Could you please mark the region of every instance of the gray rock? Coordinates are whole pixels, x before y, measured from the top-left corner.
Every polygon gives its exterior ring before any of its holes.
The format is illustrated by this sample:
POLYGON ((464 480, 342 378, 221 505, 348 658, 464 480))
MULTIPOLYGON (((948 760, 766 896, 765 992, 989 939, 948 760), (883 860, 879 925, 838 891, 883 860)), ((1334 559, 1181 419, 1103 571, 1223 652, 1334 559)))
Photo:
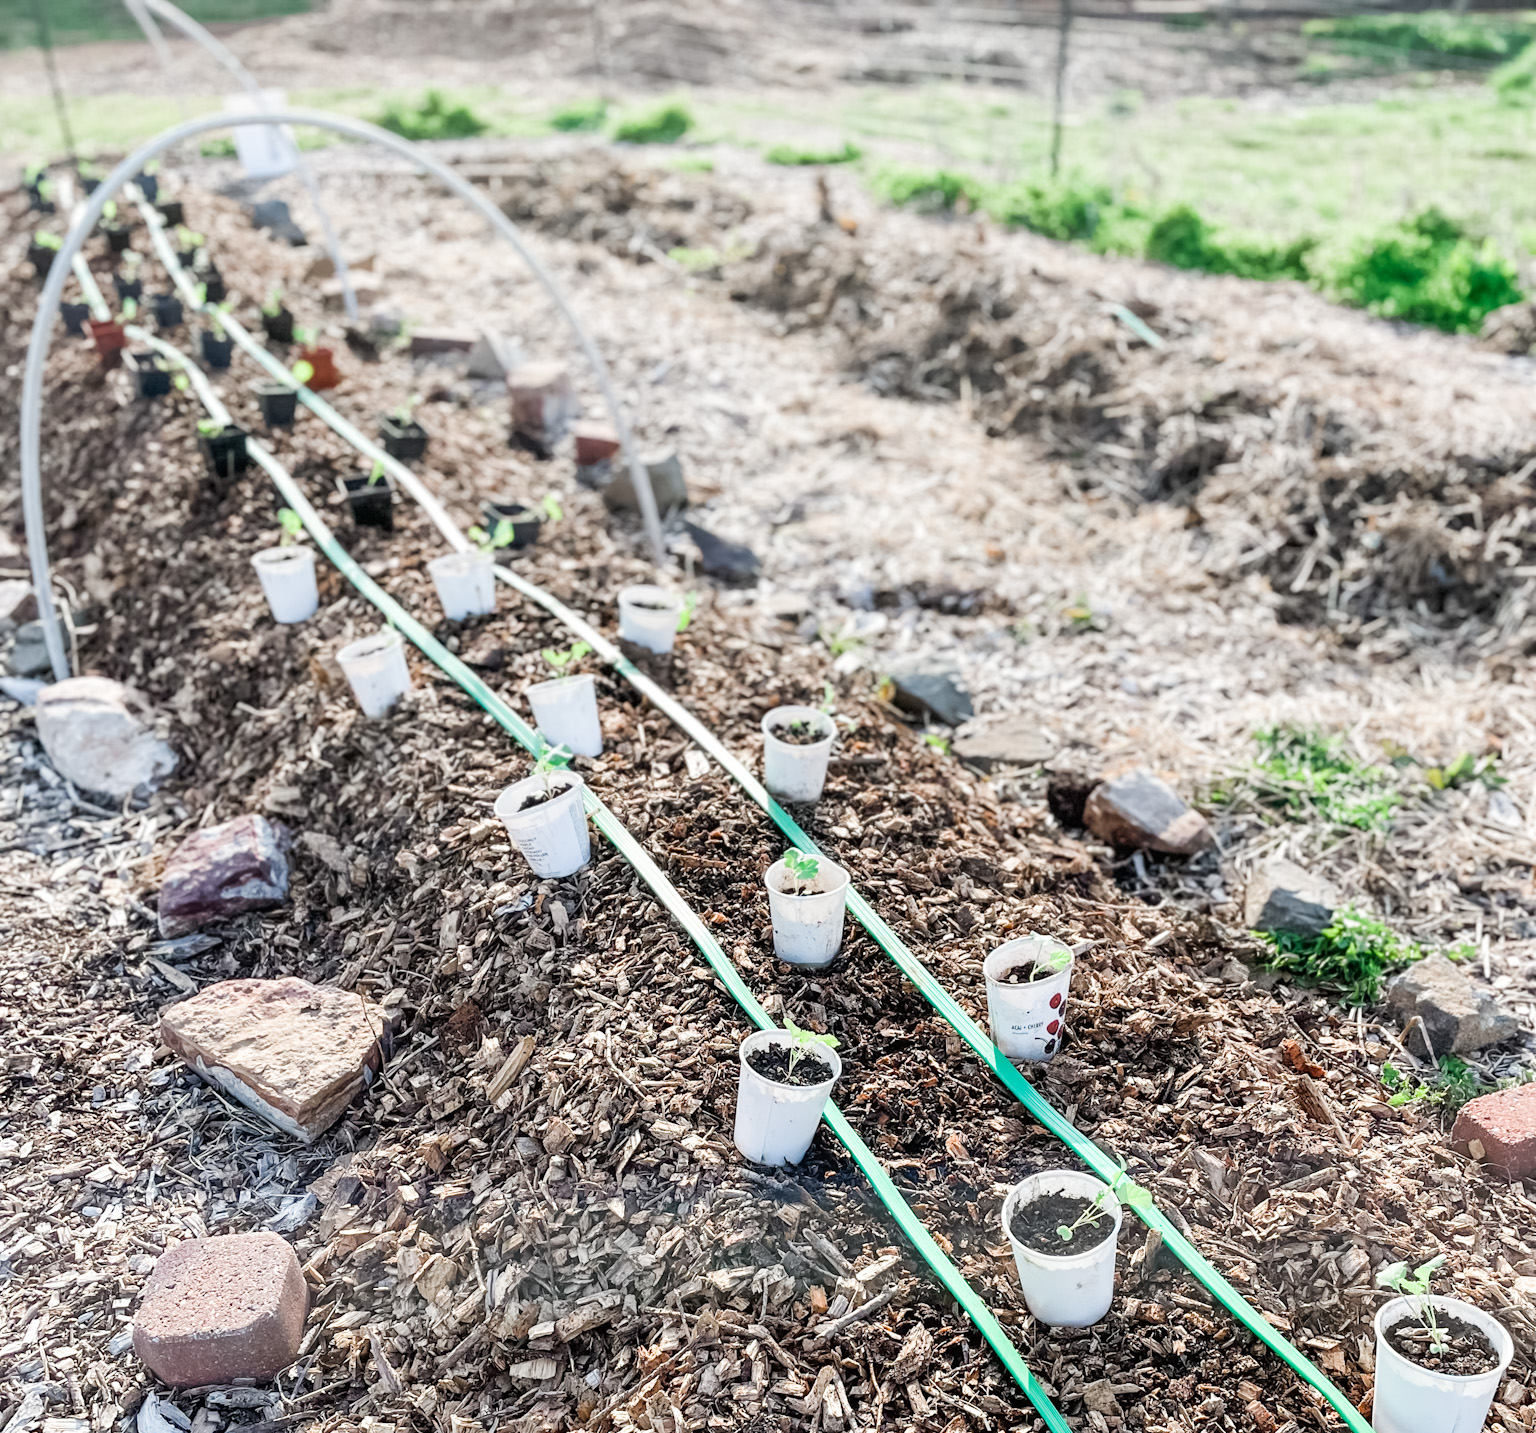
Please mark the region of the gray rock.
POLYGON ((975 714, 971 698, 955 670, 928 664, 920 664, 892 670, 888 673, 894 688, 894 702, 900 709, 921 717, 931 717, 943 724, 958 727, 972 719, 975 714))
POLYGON ((292 218, 288 204, 281 200, 264 200, 252 206, 252 224, 256 229, 269 231, 272 237, 293 247, 307 246, 307 238, 303 231, 292 218))
POLYGON ((167 938, 183 935, 213 921, 281 903, 288 895, 288 866, 276 829, 264 816, 249 814, 190 835, 171 856, 164 871, 158 906, 160 935, 167 938))
POLYGON ((1503 1007, 1495 994, 1474 986, 1464 971, 1437 953, 1416 963, 1387 985, 1386 1006, 1405 1020, 1415 1015, 1421 1017, 1437 1056, 1472 1051, 1519 1035, 1519 1021, 1503 1007))
POLYGON ((1041 729, 1037 719, 1025 713, 1017 713, 996 721, 970 722, 956 734, 952 749, 959 758, 984 770, 990 770, 996 766, 1037 766, 1049 760, 1057 752, 1057 742, 1041 729))
MULTIPOLYGON (((642 459, 642 464, 649 478, 658 511, 662 516, 688 505, 688 492, 680 460, 675 451, 642 459)), ((611 460, 611 477, 599 490, 606 506, 612 511, 639 512, 639 504, 631 478, 627 461, 620 456, 611 460)))
POLYGON ((77 677, 54 683, 39 692, 35 710, 39 736, 54 770, 86 792, 104 793, 120 800, 133 793, 152 788, 177 765, 176 752, 154 732, 155 715, 144 695, 122 684, 102 677, 77 677))
POLYGON ((702 570, 707 575, 728 583, 749 584, 756 582, 760 574, 760 562, 755 553, 747 546, 721 539, 695 523, 684 521, 683 526, 698 548, 702 570))
POLYGON ((1318 936, 1330 924, 1340 900, 1338 891, 1323 878, 1314 876, 1289 860, 1275 857, 1253 872, 1245 892, 1244 917, 1248 928, 1273 933, 1285 932, 1305 936, 1318 936))
POLYGON ((1089 796, 1084 809, 1084 825, 1112 846, 1152 850, 1177 855, 1189 855, 1211 844, 1214 838, 1210 825, 1167 784, 1142 768, 1099 784, 1089 796))
POLYGON ((467 368, 468 376, 475 379, 502 380, 524 362, 525 356, 517 342, 505 334, 481 329, 469 353, 467 368))
POLYGON ((34 621, 23 624, 17 631, 15 643, 6 660, 6 664, 11 673, 19 677, 39 677, 51 671, 51 664, 48 656, 41 621, 34 621))

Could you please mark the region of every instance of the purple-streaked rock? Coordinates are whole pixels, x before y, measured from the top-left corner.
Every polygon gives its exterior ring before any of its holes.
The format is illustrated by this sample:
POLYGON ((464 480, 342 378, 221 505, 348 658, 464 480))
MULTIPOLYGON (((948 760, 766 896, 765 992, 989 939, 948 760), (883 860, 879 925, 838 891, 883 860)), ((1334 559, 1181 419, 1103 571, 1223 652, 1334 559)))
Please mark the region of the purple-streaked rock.
POLYGON ((1189 855, 1210 845, 1215 837, 1205 818, 1188 806, 1170 786, 1146 770, 1137 769, 1101 783, 1090 793, 1083 812, 1086 828, 1114 847, 1149 849, 1167 854, 1189 855))
POLYGON ((166 1008, 161 1014, 160 1040, 204 1077, 285 1132, 309 1143, 329 1128, 381 1067, 390 1041, 390 1023, 380 1008, 356 994, 287 977, 275 980, 243 979, 221 982, 166 1008))
POLYGON ((541 453, 548 453, 564 435, 576 415, 577 403, 567 367, 559 362, 536 361, 522 364, 509 375, 507 381, 514 434, 541 453))
POLYGON ((105 677, 74 677, 48 685, 39 695, 35 710, 38 734, 54 770, 85 792, 105 794, 119 800, 137 792, 150 790, 177 765, 176 753, 155 731, 156 715, 141 692, 105 677))
POLYGON ((190 835, 171 856, 166 865, 159 898, 159 930, 164 938, 191 932, 212 921, 278 905, 287 898, 288 867, 277 830, 263 815, 247 814, 190 835))
POLYGON ((296 1254, 284 1240, 270 1231, 219 1236, 175 1244, 160 1258, 146 1283, 133 1326, 133 1347, 138 1356, 163 1382, 178 1388, 228 1384, 241 1379, 270 1380, 296 1359, 309 1306, 307 1288, 296 1254))

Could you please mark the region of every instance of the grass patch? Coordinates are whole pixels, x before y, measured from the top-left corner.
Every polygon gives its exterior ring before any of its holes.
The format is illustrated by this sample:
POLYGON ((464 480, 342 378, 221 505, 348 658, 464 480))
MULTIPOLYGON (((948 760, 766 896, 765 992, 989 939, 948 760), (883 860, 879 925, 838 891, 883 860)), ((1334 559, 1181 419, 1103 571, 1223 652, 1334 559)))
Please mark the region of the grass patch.
POLYGON ((1318 937, 1301 936, 1285 932, 1261 935, 1273 954, 1266 959, 1267 966, 1302 985, 1320 987, 1341 993, 1350 1005, 1373 1004, 1378 998, 1386 976, 1426 955, 1424 948, 1399 936, 1380 919, 1348 906, 1337 910, 1332 923, 1318 937))
POLYGON ((834 165, 854 162, 863 157, 863 150, 846 140, 838 150, 824 150, 806 149, 786 144, 776 145, 767 152, 766 159, 769 164, 789 167, 802 166, 834 165))
POLYGON ((440 91, 431 88, 414 108, 400 101, 389 102, 374 121, 380 127, 413 141, 446 140, 472 138, 485 133, 490 126, 466 104, 449 104, 440 91))
POLYGON ((694 128, 694 121, 691 111, 684 105, 674 102, 662 106, 648 113, 620 122, 614 130, 614 138, 621 142, 640 144, 660 143, 665 144, 675 143, 694 128))
POLYGON ((1220 237, 1195 210, 1182 204, 1167 212, 1151 226, 1144 251, 1147 258, 1180 268, 1266 280, 1309 278, 1307 260, 1319 241, 1307 236, 1279 246, 1220 237))
POLYGON ((1489 83, 1501 103, 1505 105, 1530 105, 1536 102, 1536 45, 1529 45, 1515 58, 1495 71, 1489 78, 1489 83))
POLYGON ((1345 52, 1370 56, 1401 57, 1423 63, 1449 57, 1498 63, 1509 60, 1526 48, 1536 32, 1531 25, 1517 21, 1431 10, 1420 14, 1367 14, 1311 20, 1302 25, 1306 37, 1326 41, 1345 52))
MULTIPOLYGON (((63 45, 127 38, 142 39, 142 33, 124 6, 96 0, 45 0, 53 43, 63 45)), ((311 11, 313 0, 182 0, 181 9, 201 22, 248 21, 311 11)), ((0 0, 0 50, 33 46, 39 44, 32 0, 0 0)))
POLYGON ((563 132, 595 132, 601 130, 607 121, 609 105, 603 98, 594 98, 569 104, 551 116, 549 122, 551 129, 563 132))
POLYGON ((1255 733, 1261 753, 1255 767, 1258 803, 1293 821, 1317 820, 1358 829, 1384 829, 1403 798, 1388 786, 1388 773, 1381 767, 1357 761, 1345 751, 1342 739, 1318 731, 1279 726, 1255 733))
POLYGON ((1351 258, 1332 274, 1328 286, 1342 301, 1384 317, 1425 324, 1449 331, 1476 332, 1488 312, 1521 299, 1517 270, 1490 240, 1469 233, 1463 226, 1432 208, 1357 248, 1351 258))

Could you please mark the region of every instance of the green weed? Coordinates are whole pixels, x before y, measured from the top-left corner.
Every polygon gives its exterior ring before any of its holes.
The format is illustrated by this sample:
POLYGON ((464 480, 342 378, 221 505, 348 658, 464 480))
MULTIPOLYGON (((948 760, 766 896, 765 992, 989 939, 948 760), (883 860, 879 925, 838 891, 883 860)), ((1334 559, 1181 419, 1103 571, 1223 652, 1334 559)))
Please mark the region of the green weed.
POLYGON ((877 172, 872 182, 877 194, 898 207, 914 207, 921 212, 932 213, 955 210, 964 200, 967 208, 976 208, 983 190, 978 183, 963 175, 946 170, 928 171, 889 167, 877 172))
POLYGON ((662 106, 646 114, 622 122, 614 129, 614 138, 621 142, 640 144, 660 143, 665 144, 676 143, 694 127, 694 120, 690 111, 682 104, 673 102, 662 106))
POLYGON ((1503 105, 1529 105, 1536 102, 1536 45, 1529 45, 1517 56, 1493 72, 1488 82, 1503 105))
POLYGON ((600 97, 576 102, 561 109, 551 116, 549 122, 551 129, 563 132, 594 132, 600 130, 607 121, 608 102, 600 97))
POLYGON ((1277 810, 1289 820, 1322 819, 1333 824, 1368 830, 1384 828, 1401 800, 1400 794, 1388 788, 1383 769, 1359 762, 1345 752, 1341 739, 1318 732, 1279 725, 1254 734, 1262 753, 1256 764, 1258 804, 1277 810))
POLYGON ((1330 286, 1343 301, 1384 317, 1425 324, 1453 332, 1475 332, 1490 310, 1521 300, 1517 270, 1489 239, 1476 236, 1437 210, 1430 209, 1356 248, 1354 253, 1331 277, 1330 286))
POLYGON ((805 149, 789 145, 777 145, 769 149, 765 157, 769 164, 788 167, 844 164, 862 159, 863 152, 858 146, 846 141, 839 150, 823 150, 805 149))
POLYGON ((1377 54, 1389 51, 1411 59, 1432 60, 1448 56, 1497 62, 1509 59, 1524 50, 1534 35, 1530 25, 1444 11, 1432 11, 1414 15, 1366 14, 1313 20, 1303 24, 1303 32, 1308 38, 1324 40, 1349 53, 1377 54))
POLYGON ((413 108, 397 101, 389 102, 375 121, 379 126, 414 141, 459 139, 475 137, 485 132, 490 126, 466 105, 449 105, 440 91, 433 89, 427 92, 421 103, 413 108))
POLYGON ((1389 1062, 1382 1063, 1381 1082, 1389 1093, 1387 1103, 1394 1108, 1410 1108, 1436 1112, 1443 1123, 1448 1124, 1465 1104, 1485 1091, 1484 1082, 1470 1066, 1453 1055, 1439 1057, 1437 1075, 1426 1078, 1416 1072, 1402 1072, 1389 1062))
POLYGON ((1220 238, 1192 208, 1182 205, 1171 209, 1154 223, 1146 240, 1145 257, 1179 268, 1268 280, 1309 278, 1307 259, 1318 243, 1309 236, 1278 246, 1220 238))
POLYGON ((1351 1005, 1373 1004, 1379 996, 1386 975, 1423 957, 1426 950, 1398 935, 1380 919, 1348 906, 1337 910, 1331 924, 1316 938, 1284 932, 1262 934, 1274 953, 1266 962, 1270 967, 1304 985, 1324 987, 1341 992, 1351 1005))

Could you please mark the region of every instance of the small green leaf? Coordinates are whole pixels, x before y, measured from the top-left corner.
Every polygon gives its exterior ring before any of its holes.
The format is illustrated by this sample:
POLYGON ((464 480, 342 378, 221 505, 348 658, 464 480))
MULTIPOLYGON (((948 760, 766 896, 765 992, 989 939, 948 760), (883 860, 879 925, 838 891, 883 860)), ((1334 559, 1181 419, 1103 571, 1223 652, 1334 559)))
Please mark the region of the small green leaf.
POLYGON ((563 518, 563 509, 556 494, 552 492, 545 495, 539 507, 547 520, 552 523, 560 522, 563 518))
POLYGON ((307 385, 314 375, 314 366, 306 360, 300 359, 293 364, 292 370, 295 380, 301 385, 307 385))
POLYGON ((1057 1226, 1056 1231, 1060 1239, 1066 1242, 1070 1242, 1073 1238, 1073 1229, 1067 1225, 1057 1226))

